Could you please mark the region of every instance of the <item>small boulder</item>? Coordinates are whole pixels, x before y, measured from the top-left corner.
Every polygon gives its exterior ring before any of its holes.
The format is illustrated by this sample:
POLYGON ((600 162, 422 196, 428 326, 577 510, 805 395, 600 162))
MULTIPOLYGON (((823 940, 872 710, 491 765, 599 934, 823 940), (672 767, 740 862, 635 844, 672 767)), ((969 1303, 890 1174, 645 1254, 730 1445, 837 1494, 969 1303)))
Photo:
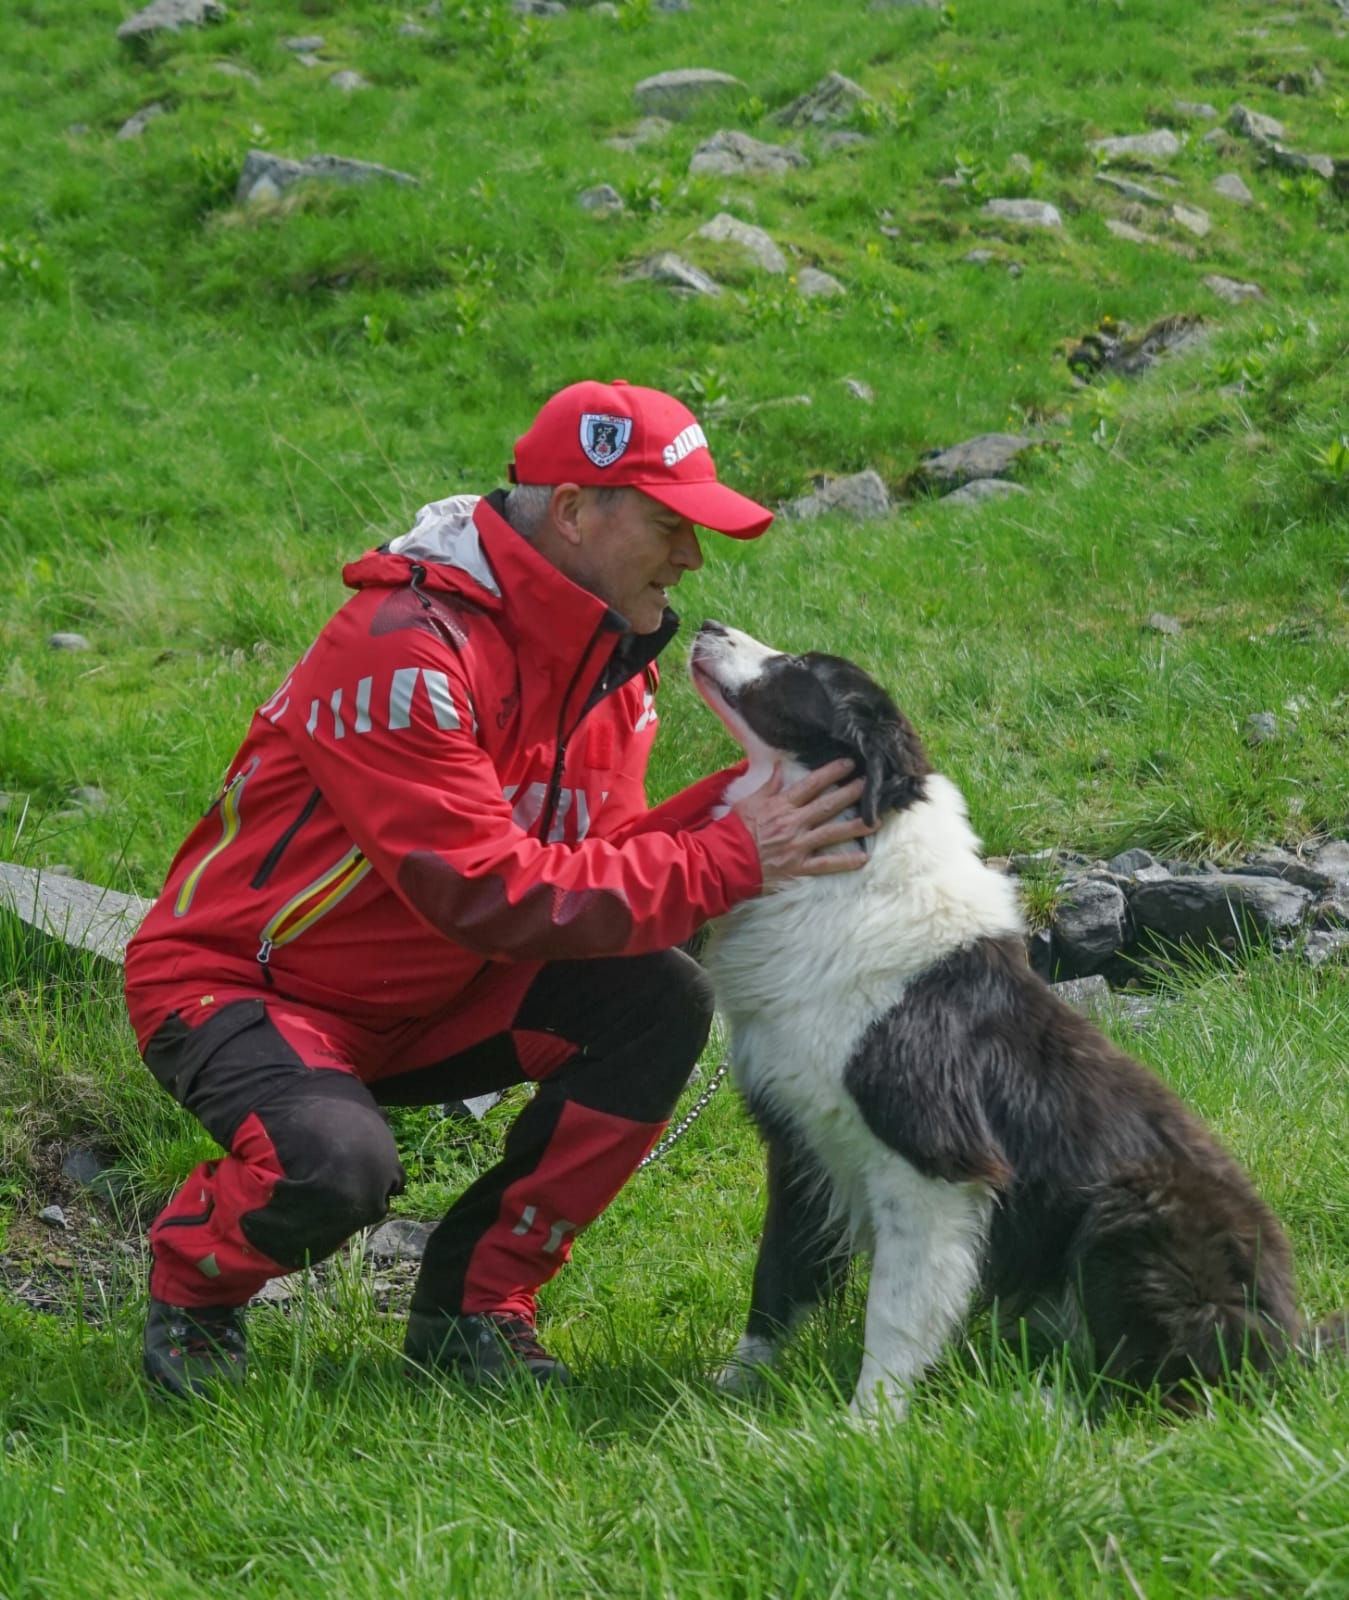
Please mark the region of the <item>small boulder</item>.
POLYGON ((222 20, 227 16, 227 8, 218 0, 152 0, 151 4, 122 23, 116 30, 116 37, 123 42, 139 44, 162 32, 176 33, 185 27, 195 27, 222 20))
POLYGON ((1229 303, 1236 304, 1249 300, 1266 298, 1263 289, 1255 284, 1232 279, 1221 274, 1208 274, 1202 280, 1205 286, 1220 298, 1229 303))
POLYGON ((793 148, 759 141, 738 130, 719 130, 695 150, 688 168, 691 175, 742 176, 766 173, 780 176, 791 169, 808 167, 811 163, 801 152, 793 148))
POLYGON ((992 198, 980 208, 983 215, 1024 226, 1057 229, 1062 228, 1062 217, 1056 207, 1046 202, 1020 198, 992 198))
POLYGON ((803 267, 797 275, 796 284, 798 294, 807 299, 842 297, 846 292, 843 285, 829 273, 812 267, 803 267))
POLYGON ((959 488, 975 480, 1004 477, 1022 454, 1034 448, 1037 442, 1031 437, 998 433, 990 433, 975 437, 948 448, 932 452, 922 459, 915 470, 914 477, 920 485, 941 493, 959 488))
POLYGON ((641 112, 675 120, 681 120, 692 115, 708 103, 747 92, 745 84, 734 76, 714 69, 687 68, 666 71, 641 80, 632 91, 641 112))
POLYGON ((831 71, 815 88, 802 95, 774 115, 773 120, 786 127, 819 126, 847 121, 863 103, 873 102, 873 97, 857 83, 836 71, 831 71))
POLYGON ((60 651, 77 652, 88 652, 92 647, 84 635, 73 632, 58 632, 50 636, 47 642, 49 648, 60 651))
POLYGON ((583 210, 599 214, 608 214, 622 212, 625 208, 625 203, 620 193, 611 184, 603 183, 583 190, 578 197, 578 203, 583 210))
POLYGON ((812 494, 790 501, 782 507, 782 515, 788 520, 805 521, 831 514, 843 514, 862 521, 876 519, 888 515, 891 509, 890 497, 883 481, 875 471, 869 469, 849 476, 822 481, 812 494))
POLYGON ((1111 158, 1123 156, 1153 158, 1167 158, 1178 154, 1182 147, 1181 140, 1170 130, 1165 128, 1142 134, 1104 138, 1090 141, 1090 148, 1099 155, 1111 158))
POLYGON ((765 230, 741 220, 725 212, 721 212, 697 229, 698 236, 718 242, 729 242, 741 248, 765 271, 775 274, 786 273, 788 264, 786 256, 765 230))
POLYGON ((1216 177, 1212 186, 1215 192, 1242 205, 1250 205, 1254 199, 1253 194, 1237 173, 1224 173, 1216 177))
POLYGON ((1281 140, 1284 136, 1284 125, 1275 118, 1254 112, 1243 104, 1237 103, 1230 109, 1227 120, 1228 127, 1234 132, 1259 144, 1281 140))
POLYGON ((627 281, 647 280, 666 285, 683 294, 714 296, 722 294, 721 286, 704 271, 672 251, 664 251, 639 263, 627 274, 627 281))

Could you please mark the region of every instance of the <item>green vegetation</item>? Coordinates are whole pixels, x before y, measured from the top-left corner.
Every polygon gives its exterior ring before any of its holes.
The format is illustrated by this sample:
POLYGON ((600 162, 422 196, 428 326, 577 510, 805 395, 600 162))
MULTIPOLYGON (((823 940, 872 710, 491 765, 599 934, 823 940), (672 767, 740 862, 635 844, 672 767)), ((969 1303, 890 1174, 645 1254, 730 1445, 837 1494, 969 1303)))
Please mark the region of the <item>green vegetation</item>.
MULTIPOLYGON (((853 654, 896 690, 994 852, 1128 846, 1228 860, 1253 844, 1349 834, 1349 316, 1344 184, 1264 163, 1253 143, 1176 114, 1177 98, 1279 115, 1295 150, 1347 156, 1345 19, 1329 0, 1276 12, 1258 0, 965 0, 937 11, 835 0, 697 0, 687 15, 625 0, 617 13, 521 19, 499 0, 414 13, 369 0, 232 0, 227 21, 128 49, 113 36, 131 1, 10 0, 0 82, 0 856, 151 895, 248 721, 341 597, 341 563, 404 528, 422 501, 501 483, 512 442, 550 391, 581 376, 622 377, 680 392, 704 419, 724 478, 769 503, 807 492, 815 476, 875 468, 899 496, 924 452, 997 430, 1042 440, 1017 471, 1030 496, 964 510, 917 498, 880 523, 782 522, 754 547, 707 538, 707 565, 679 595, 687 624, 720 616, 780 645, 853 654), (1066 356, 1093 328, 1197 312, 1206 337, 1140 376, 1075 381, 1066 356), (248 149, 353 156, 415 175, 419 186, 301 186, 264 205, 233 204, 248 149), (1161 126, 1186 137, 1159 172, 1110 167, 1212 216, 1203 239, 1108 190, 1089 140, 1161 126), (633 84, 671 66, 715 66, 747 87, 632 151, 605 144, 636 125, 633 84), (794 261, 834 273, 846 295, 814 301, 694 231, 722 209, 768 230, 794 261), (688 177, 691 152, 719 126, 801 145, 813 163, 782 178, 688 177), (833 68, 869 90, 849 150, 771 119, 833 68), (719 298, 684 299, 626 274, 661 248, 679 251, 725 285, 719 298), (1004 195, 1055 204, 1062 231, 1011 228, 979 210, 1004 195), (1230 306, 1203 285, 1211 272, 1262 286, 1265 298, 1230 306), (575 198, 600 181, 624 195, 624 213, 594 217, 575 198), (1218 173, 1239 172, 1255 199, 1245 208, 1212 192, 1218 173), (286 37, 322 33, 322 65, 306 68, 286 37), (1284 735, 1253 747, 1244 721, 1278 714, 1284 735), (137 139, 116 130, 152 101, 165 107, 137 139), (1155 231, 1151 246, 1112 236, 1107 217, 1155 231), (328 78, 358 68, 371 87, 344 95, 328 78), (52 651, 59 630, 84 633, 90 652, 52 651), (1178 636, 1145 627, 1154 611, 1180 619, 1178 636)), ((257 1377, 240 1397, 190 1416, 154 1408, 138 1384, 139 1288, 92 1323, 0 1306, 0 1597, 497 1595, 1338 1596, 1349 1593, 1349 1377, 1332 1363, 1295 1373, 1256 1404, 1174 1426, 1148 1408, 1083 1424, 1065 1377, 1052 1398, 976 1324, 900 1427, 861 1435, 841 1415, 859 1342, 858 1302, 804 1337, 766 1403, 726 1402, 703 1379, 738 1331, 760 1210, 756 1143, 729 1093, 596 1225, 545 1300, 549 1338, 590 1380, 574 1397, 491 1403, 401 1379, 398 1320, 379 1311, 357 1256, 305 1295, 298 1313, 256 1312, 257 1377)), ((1188 975, 1135 1047, 1213 1121, 1290 1227, 1310 1313, 1349 1301, 1349 1053, 1344 971, 1264 962, 1188 975)), ((43 1163, 71 1138, 116 1157, 122 1221, 155 1204, 211 1145, 140 1070, 113 981, 76 963, 54 969, 0 925, 0 1257, 37 1260, 43 1163)), ((510 1106, 470 1133, 426 1113, 405 1114, 410 1214, 430 1216, 492 1155, 510 1106)), ((667 673, 653 799, 730 754, 674 662, 667 673)))

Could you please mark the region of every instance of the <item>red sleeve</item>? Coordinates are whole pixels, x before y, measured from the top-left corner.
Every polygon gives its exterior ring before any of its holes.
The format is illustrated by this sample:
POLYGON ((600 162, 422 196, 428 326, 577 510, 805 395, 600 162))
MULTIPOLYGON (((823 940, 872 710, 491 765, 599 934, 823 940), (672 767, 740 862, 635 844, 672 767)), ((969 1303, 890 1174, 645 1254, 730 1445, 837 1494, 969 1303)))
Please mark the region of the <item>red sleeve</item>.
MULTIPOLYGON (((617 826, 605 830, 605 836, 614 842, 630 839, 642 834, 657 832, 669 834, 704 828, 712 819, 712 809, 720 804, 725 788, 748 767, 745 760, 732 767, 712 774, 680 791, 659 805, 634 816, 622 819, 617 826)), ((604 822, 604 812, 598 821, 604 822)))
POLYGON ((359 731, 327 715, 296 734, 298 754, 339 819, 384 882, 434 931, 485 957, 515 960, 551 960, 653 952, 683 942, 704 922, 760 891, 761 873, 753 837, 734 814, 693 832, 641 832, 620 845, 595 836, 575 845, 542 843, 516 825, 493 762, 477 740, 465 660, 426 635, 404 630, 384 637, 332 642, 308 660, 305 696, 327 705, 339 682, 365 683, 369 710, 359 731), (399 715, 388 711, 396 695, 399 715))

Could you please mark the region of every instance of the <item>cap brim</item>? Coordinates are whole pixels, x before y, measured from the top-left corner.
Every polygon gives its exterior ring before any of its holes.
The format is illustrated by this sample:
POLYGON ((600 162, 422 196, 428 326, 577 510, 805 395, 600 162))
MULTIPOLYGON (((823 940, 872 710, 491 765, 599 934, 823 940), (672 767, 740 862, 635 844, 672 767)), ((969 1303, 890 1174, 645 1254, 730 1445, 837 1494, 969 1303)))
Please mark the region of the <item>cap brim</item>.
POLYGON ((753 500, 714 480, 699 482, 675 482, 665 480, 656 482, 641 482, 632 485, 664 506, 689 519, 696 524, 733 538, 745 540, 756 538, 763 534, 774 520, 774 513, 753 500))

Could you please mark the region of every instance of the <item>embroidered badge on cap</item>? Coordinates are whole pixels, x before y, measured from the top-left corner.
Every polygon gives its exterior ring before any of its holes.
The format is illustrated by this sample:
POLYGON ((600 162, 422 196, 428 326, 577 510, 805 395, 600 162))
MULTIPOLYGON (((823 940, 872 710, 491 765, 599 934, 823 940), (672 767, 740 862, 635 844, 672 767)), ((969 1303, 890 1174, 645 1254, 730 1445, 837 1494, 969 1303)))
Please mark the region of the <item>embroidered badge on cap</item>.
POLYGON ((580 420, 580 444, 589 461, 602 468, 613 465, 626 452, 632 432, 632 418, 603 414, 583 413, 580 420))

